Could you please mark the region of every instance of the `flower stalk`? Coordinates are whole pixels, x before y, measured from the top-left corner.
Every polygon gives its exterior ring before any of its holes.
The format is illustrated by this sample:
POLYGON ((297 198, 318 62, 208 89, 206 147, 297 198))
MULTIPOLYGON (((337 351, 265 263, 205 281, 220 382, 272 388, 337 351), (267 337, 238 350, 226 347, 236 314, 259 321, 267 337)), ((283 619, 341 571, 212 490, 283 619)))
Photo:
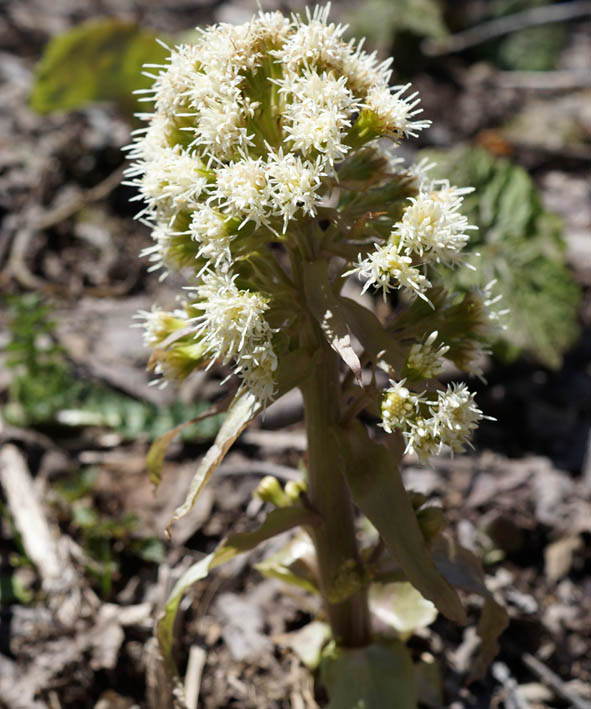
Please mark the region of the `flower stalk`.
POLYGON ((301 386, 304 402, 308 448, 307 457, 307 496, 312 506, 319 514, 322 521, 311 531, 316 551, 320 586, 333 636, 338 643, 345 647, 362 647, 370 642, 371 634, 366 582, 357 544, 353 506, 342 472, 342 454, 333 430, 341 418, 341 394, 338 357, 332 350, 320 341, 313 371, 301 386))

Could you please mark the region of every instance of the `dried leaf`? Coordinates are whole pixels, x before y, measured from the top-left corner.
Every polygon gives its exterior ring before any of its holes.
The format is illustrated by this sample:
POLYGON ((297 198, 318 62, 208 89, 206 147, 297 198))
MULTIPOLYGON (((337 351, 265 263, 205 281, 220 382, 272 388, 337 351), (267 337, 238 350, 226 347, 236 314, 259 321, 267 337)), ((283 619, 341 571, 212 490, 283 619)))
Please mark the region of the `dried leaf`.
POLYGON ((192 508, 199 494, 215 470, 220 464, 231 446, 250 421, 261 411, 262 406, 255 396, 246 389, 237 394, 227 411, 226 417, 219 431, 213 444, 207 452, 199 465, 193 478, 185 501, 175 512, 170 524, 186 515, 192 508))
POLYGON ((218 406, 214 406, 201 414, 185 422, 178 425, 155 440, 151 446, 146 458, 146 463, 151 483, 157 488, 161 480, 162 467, 165 455, 174 438, 185 428, 212 416, 219 414, 222 408, 218 406))
POLYGON ((433 556, 436 566, 449 582, 455 586, 469 592, 476 593, 485 599, 478 626, 477 632, 481 639, 481 643, 476 657, 473 663, 469 681, 482 678, 486 673, 488 666, 499 650, 498 639, 510 623, 506 609, 496 602, 484 583, 484 573, 479 559, 470 551, 456 544, 450 539, 440 535, 434 542, 433 556))
POLYGON ((481 640, 481 644, 473 664, 468 680, 470 682, 483 678, 486 674, 488 667, 493 659, 499 651, 499 647, 498 638, 509 625, 509 618, 505 609, 492 598, 486 598, 480 617, 477 629, 477 632, 481 640))

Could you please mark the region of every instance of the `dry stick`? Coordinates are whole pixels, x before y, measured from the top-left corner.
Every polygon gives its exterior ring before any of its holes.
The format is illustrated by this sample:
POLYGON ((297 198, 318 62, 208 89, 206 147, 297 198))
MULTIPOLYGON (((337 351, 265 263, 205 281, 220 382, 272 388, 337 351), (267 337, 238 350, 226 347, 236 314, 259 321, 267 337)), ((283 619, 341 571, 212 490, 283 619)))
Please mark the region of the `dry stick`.
POLYGON ((491 39, 524 29, 546 24, 566 21, 580 17, 591 15, 591 2, 579 0, 572 2, 534 8, 486 22, 440 40, 427 39, 421 45, 424 53, 429 56, 437 56, 462 51, 467 48, 481 44, 491 39))
POLYGON ((16 446, 7 443, 0 452, 0 481, 5 492, 9 508, 14 518, 15 525, 21 534, 23 545, 28 555, 37 568, 45 586, 50 588, 58 585, 63 578, 64 563, 60 556, 55 538, 51 531, 35 490, 33 481, 24 458, 16 446))
POLYGON ((556 71, 504 71, 496 72, 492 78, 495 84, 504 88, 521 88, 531 90, 559 91, 591 88, 591 74, 583 71, 558 70, 556 71))
POLYGON ((76 196, 62 205, 57 206, 31 219, 16 233, 7 263, 1 276, 11 275, 23 286, 36 289, 42 289, 47 286, 45 281, 33 275, 26 265, 25 258, 29 251, 35 233, 45 230, 69 218, 75 214, 87 204, 103 199, 121 183, 124 167, 119 167, 101 182, 88 190, 76 196))
POLYGON ((521 658, 523 662, 538 678, 555 692, 560 697, 568 702, 576 709, 589 709, 590 705, 587 701, 570 691, 561 678, 535 657, 528 653, 524 653, 521 658))

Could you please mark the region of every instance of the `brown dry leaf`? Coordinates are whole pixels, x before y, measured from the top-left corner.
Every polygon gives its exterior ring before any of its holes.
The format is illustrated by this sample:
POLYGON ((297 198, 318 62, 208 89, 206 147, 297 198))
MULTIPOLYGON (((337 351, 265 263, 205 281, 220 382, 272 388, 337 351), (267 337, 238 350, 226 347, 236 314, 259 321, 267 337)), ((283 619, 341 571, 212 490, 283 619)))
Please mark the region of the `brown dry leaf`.
POLYGON ((545 570, 545 574, 550 582, 555 582, 567 575, 570 569, 572 562, 574 553, 584 545, 581 536, 569 536, 558 540, 548 545, 544 550, 545 570))

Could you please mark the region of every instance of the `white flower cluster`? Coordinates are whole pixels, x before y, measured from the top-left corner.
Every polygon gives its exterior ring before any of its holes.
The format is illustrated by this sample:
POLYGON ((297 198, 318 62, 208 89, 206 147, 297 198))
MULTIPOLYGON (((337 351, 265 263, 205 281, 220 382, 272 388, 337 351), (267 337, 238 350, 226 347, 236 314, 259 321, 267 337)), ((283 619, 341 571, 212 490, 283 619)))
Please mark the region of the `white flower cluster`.
MULTIPOLYGON (((144 205, 138 216, 151 227, 155 245, 144 251, 156 269, 195 267, 197 301, 194 305, 201 314, 193 318, 195 341, 208 352, 208 362, 235 363, 235 372, 266 401, 272 397, 277 359, 272 347, 272 330, 267 320, 274 304, 265 284, 246 279, 244 288, 236 287, 236 260, 248 259, 249 250, 271 242, 288 241, 293 221, 314 216, 337 182, 339 164, 356 148, 385 135, 395 142, 426 127, 430 122, 416 119, 419 113, 417 93, 407 94, 408 86, 390 87, 390 60, 380 63, 374 54, 363 51, 363 42, 343 41, 346 26, 329 22, 330 4, 286 19, 278 12, 262 13, 243 25, 220 24, 200 31, 196 41, 175 47, 163 66, 148 66, 146 74, 155 80, 151 89, 143 91, 141 100, 154 103, 154 112, 141 114, 148 126, 136 132, 129 152, 132 163, 126 174, 144 205)), ((423 297, 430 283, 414 264, 414 252, 445 259, 461 220, 452 199, 444 218, 433 215, 434 230, 439 233, 419 249, 408 229, 400 240, 405 247, 391 246, 359 268, 387 294, 393 280, 423 297), (438 225, 444 223, 451 235, 443 236, 438 225)))
POLYGON ((381 404, 382 426, 387 432, 397 429, 401 431, 406 444, 405 452, 417 454, 421 460, 440 453, 447 446, 454 452, 460 452, 464 450, 483 415, 474 402, 474 396, 464 384, 450 384, 445 391, 438 391, 433 399, 431 394, 411 392, 405 385, 405 379, 398 382, 391 382, 391 387, 386 390, 381 404))
POLYGON ((469 224, 467 218, 459 213, 464 195, 471 192, 474 188, 458 188, 450 185, 448 181, 429 181, 424 174, 431 165, 418 165, 413 176, 420 187, 417 197, 410 197, 402 218, 394 227, 388 241, 384 244, 378 244, 364 258, 359 254, 357 266, 344 275, 357 274, 360 279, 365 281, 364 291, 371 287, 382 289, 384 296, 391 290, 404 288, 411 298, 418 296, 429 302, 426 293, 432 285, 419 267, 434 263, 453 266, 461 262, 462 252, 469 239, 468 232, 478 228, 469 224))
POLYGON ((194 318, 195 330, 195 337, 201 341, 211 355, 210 365, 218 361, 225 365, 233 360, 236 364, 236 372, 240 374, 246 386, 263 402, 268 401, 274 392, 273 373, 277 367, 277 358, 272 347, 272 330, 264 316, 269 307, 268 302, 261 294, 239 289, 235 284, 236 276, 207 270, 202 276, 202 283, 195 288, 198 300, 193 306, 202 313, 194 318))

